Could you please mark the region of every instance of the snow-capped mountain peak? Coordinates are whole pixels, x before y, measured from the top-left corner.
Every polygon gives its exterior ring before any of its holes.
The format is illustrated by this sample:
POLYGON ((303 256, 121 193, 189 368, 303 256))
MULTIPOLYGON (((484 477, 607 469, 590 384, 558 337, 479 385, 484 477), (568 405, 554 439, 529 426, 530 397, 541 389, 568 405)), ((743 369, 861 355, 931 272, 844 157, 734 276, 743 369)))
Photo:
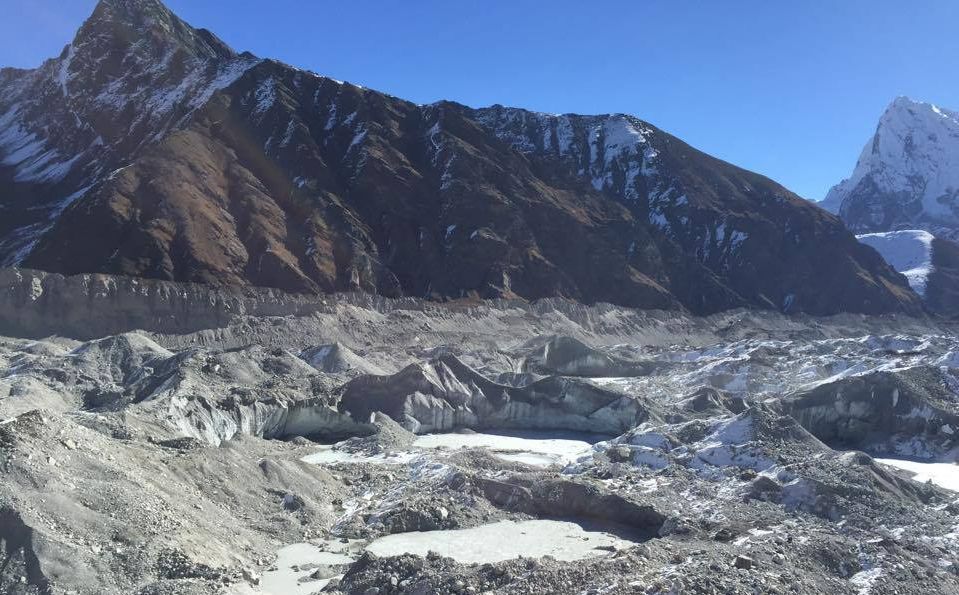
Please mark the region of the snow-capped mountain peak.
POLYGON ((959 232, 959 113, 906 97, 898 97, 889 106, 881 117, 875 134, 862 151, 852 176, 832 189, 820 206, 839 214, 852 230, 875 232, 916 227, 953 237, 959 232))

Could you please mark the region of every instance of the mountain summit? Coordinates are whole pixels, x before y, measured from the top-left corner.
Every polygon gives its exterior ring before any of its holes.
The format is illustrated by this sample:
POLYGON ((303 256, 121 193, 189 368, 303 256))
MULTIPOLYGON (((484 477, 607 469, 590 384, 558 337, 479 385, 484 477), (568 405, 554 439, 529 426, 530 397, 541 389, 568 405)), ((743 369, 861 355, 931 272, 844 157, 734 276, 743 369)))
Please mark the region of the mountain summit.
POLYGON ((739 306, 808 313, 919 311, 919 298, 873 249, 859 244, 839 221, 770 180, 704 154, 650 124, 629 115, 549 115, 499 106, 477 109, 449 102, 420 105, 230 49, 211 33, 188 26, 156 0, 103 0, 63 54, 34 70, 0 70, 0 263, 67 273, 100 272, 219 285, 266 286, 301 292, 359 291, 435 298, 564 296, 575 300, 708 313, 739 306))
MULTIPOLYGON (((180 19, 158 0, 101 0, 88 20, 84 23, 71 47, 103 52, 96 57, 128 58, 130 46, 136 48, 142 57, 152 52, 164 54, 179 53, 178 59, 227 59, 235 57, 236 53, 216 36, 204 29, 194 29, 180 19)), ((114 60, 107 59, 105 66, 115 66, 119 64, 114 60)))
POLYGON ((859 232, 879 232, 903 229, 924 229, 942 237, 959 239, 959 113, 901 96, 892 102, 880 119, 876 132, 864 148, 851 177, 834 187, 821 205, 838 214, 852 230, 859 232))
POLYGON ((251 54, 238 55, 210 33, 189 27, 157 0, 102 0, 61 55, 34 70, 0 69, 0 213, 0 263, 8 265, 23 262, 69 207, 103 181, 110 178, 116 168, 131 164, 144 150, 184 124, 187 116, 258 61, 251 54))

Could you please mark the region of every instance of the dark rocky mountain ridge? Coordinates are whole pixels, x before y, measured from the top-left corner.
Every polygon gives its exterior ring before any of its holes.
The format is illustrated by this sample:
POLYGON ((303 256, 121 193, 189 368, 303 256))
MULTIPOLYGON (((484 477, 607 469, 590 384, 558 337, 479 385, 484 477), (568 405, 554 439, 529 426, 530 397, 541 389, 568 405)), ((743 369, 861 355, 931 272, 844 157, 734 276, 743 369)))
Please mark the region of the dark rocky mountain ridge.
POLYGON ((553 116, 498 106, 478 110, 449 102, 421 105, 232 50, 209 32, 188 27, 157 0, 102 0, 62 55, 31 71, 7 69, 0 72, 0 261, 68 274, 95 272, 222 285, 268 286, 295 292, 363 291, 390 296, 539 298, 553 296, 647 308, 686 309, 703 314, 743 306, 813 314, 919 312, 922 305, 903 278, 848 232, 839 220, 764 177, 714 159, 631 115, 553 116))

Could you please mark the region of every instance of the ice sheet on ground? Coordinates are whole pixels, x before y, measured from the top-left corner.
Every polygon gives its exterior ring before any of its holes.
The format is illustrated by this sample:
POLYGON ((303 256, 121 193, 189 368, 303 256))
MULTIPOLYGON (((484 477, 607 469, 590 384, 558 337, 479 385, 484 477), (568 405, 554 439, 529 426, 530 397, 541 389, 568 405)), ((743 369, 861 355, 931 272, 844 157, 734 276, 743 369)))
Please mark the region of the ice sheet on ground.
POLYGON ((326 565, 330 566, 350 564, 354 561, 352 557, 342 553, 326 551, 311 543, 298 543, 284 547, 277 552, 276 569, 264 572, 260 584, 260 592, 264 595, 306 595, 319 591, 330 582, 330 578, 298 582, 313 572, 316 565, 326 565))
POLYGON ((881 576, 882 572, 882 568, 873 568, 858 572, 849 579, 850 583, 856 587, 859 595, 870 595, 872 588, 881 576))
POLYGON ((930 481, 937 486, 954 491, 959 492, 959 465, 952 463, 928 463, 896 459, 874 459, 878 462, 915 473, 912 480, 923 483, 930 481))
POLYGON ((596 548, 603 547, 629 547, 635 543, 603 531, 589 530, 577 523, 552 520, 532 520, 519 522, 503 521, 468 529, 402 533, 385 536, 375 540, 367 546, 367 550, 379 556, 392 556, 407 553, 424 556, 433 551, 462 563, 490 563, 522 557, 536 558, 548 555, 558 560, 569 561, 608 554, 608 550, 596 548))
MULTIPOLYGON (((509 434, 487 433, 451 433, 423 435, 416 438, 413 445, 416 449, 437 450, 454 450, 462 448, 488 449, 495 457, 512 462, 518 462, 537 467, 548 467, 552 465, 566 465, 591 452, 591 445, 601 437, 568 432, 522 432, 509 434)), ((318 451, 301 458, 305 462, 322 465, 371 463, 376 464, 407 464, 422 452, 405 451, 373 455, 340 449, 334 445, 321 447, 318 451)))
POLYGON ((497 457, 507 461, 518 462, 540 467, 547 467, 554 464, 565 465, 575 461, 591 451, 592 437, 585 435, 566 432, 523 432, 509 434, 487 433, 452 433, 423 435, 416 438, 414 446, 421 448, 432 449, 487 448, 497 457))
POLYGON ((332 465, 342 463, 358 464, 363 463, 390 464, 406 464, 416 457, 418 453, 408 452, 400 452, 384 454, 370 455, 360 452, 353 452, 335 449, 331 446, 323 446, 316 452, 301 458, 305 462, 320 465, 332 465))

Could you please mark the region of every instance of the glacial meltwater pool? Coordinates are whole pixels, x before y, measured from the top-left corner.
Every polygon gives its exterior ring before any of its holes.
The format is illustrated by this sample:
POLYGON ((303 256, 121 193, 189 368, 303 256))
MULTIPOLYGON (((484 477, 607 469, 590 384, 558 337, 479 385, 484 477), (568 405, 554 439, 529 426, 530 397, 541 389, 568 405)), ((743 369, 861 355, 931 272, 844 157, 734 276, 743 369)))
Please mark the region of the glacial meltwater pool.
POLYGON ((387 455, 370 455, 337 449, 336 445, 326 446, 302 459, 306 462, 323 465, 370 463, 379 464, 406 464, 424 451, 453 451, 464 448, 475 449, 485 449, 499 459, 543 468, 555 465, 565 466, 590 453, 594 443, 606 437, 570 432, 523 431, 507 433, 480 433, 476 432, 431 434, 417 436, 410 450, 391 453, 387 455))
POLYGON ((607 555, 611 549, 632 546, 634 542, 601 530, 588 529, 577 523, 554 520, 511 521, 507 520, 467 529, 445 530, 393 534, 376 539, 367 546, 367 550, 379 556, 394 556, 408 553, 423 556, 431 551, 463 563, 490 563, 521 557, 535 558, 549 555, 559 560, 570 561, 595 556, 607 555))
POLYGON ((453 450, 463 448, 481 448, 489 450, 494 457, 513 462, 519 462, 538 467, 547 467, 553 465, 566 465, 589 453, 593 445, 599 438, 589 435, 564 432, 540 432, 525 431, 509 433, 450 433, 421 435, 416 438, 414 446, 425 449, 438 449, 453 450))
MULTIPOLYGON (((637 541, 606 531, 604 527, 559 520, 539 520, 511 521, 507 520, 467 529, 443 530, 392 534, 375 539, 363 548, 379 556, 410 554, 426 556, 428 552, 435 552, 463 563, 491 563, 522 557, 534 558, 548 556, 564 561, 572 561, 592 557, 609 555, 613 549, 634 546, 637 541)), ((321 543, 322 547, 313 543, 298 543, 279 549, 275 567, 263 574, 259 589, 260 595, 306 595, 317 592, 342 573, 361 553, 355 540, 349 546, 330 539, 321 543)))
POLYGON ((387 454, 368 455, 363 453, 352 452, 344 450, 338 450, 331 445, 322 447, 317 451, 301 458, 305 462, 318 465, 333 465, 343 463, 350 464, 369 463, 389 465, 397 465, 406 464, 416 457, 418 453, 406 451, 387 454))
POLYGON ((341 575, 341 568, 352 563, 355 558, 340 551, 328 551, 343 546, 332 540, 333 548, 327 547, 321 548, 313 543, 299 543, 286 546, 278 551, 274 569, 264 572, 258 590, 264 595, 307 595, 317 592, 327 585, 333 577, 341 575), (314 581, 310 576, 315 573, 319 575, 314 581))

